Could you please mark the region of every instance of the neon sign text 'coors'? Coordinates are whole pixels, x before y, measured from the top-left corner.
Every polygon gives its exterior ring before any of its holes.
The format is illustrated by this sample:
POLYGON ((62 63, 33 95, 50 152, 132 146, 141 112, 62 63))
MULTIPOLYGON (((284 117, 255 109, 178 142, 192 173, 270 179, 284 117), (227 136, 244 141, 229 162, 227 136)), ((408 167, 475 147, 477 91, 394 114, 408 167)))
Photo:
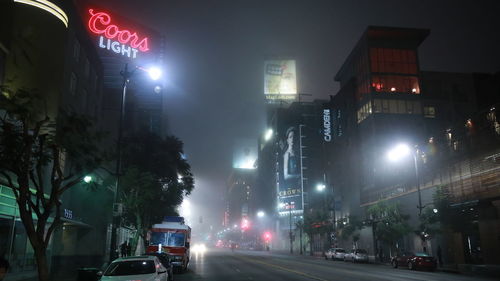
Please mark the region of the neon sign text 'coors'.
POLYGON ((136 32, 132 32, 126 29, 122 30, 119 29, 117 25, 111 24, 111 19, 110 15, 104 12, 94 12, 93 9, 88 9, 91 17, 88 23, 88 26, 91 31, 96 34, 104 34, 105 37, 109 39, 117 39, 119 43, 126 44, 130 44, 131 48, 136 48, 143 52, 147 52, 149 50, 148 43, 148 38, 146 37, 139 41, 139 38, 136 32))

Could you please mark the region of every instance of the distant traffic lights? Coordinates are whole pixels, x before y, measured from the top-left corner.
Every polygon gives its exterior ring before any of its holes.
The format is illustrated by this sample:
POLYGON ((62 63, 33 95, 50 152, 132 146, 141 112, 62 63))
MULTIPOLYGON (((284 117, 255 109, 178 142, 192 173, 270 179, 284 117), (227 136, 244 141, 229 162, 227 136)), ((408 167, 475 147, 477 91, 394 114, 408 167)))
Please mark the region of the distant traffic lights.
POLYGON ((241 224, 241 228, 242 230, 246 230, 249 229, 250 225, 249 220, 245 218, 243 218, 241 224))
POLYGON ((270 232, 265 232, 263 236, 265 241, 268 242, 270 241, 272 236, 270 232))

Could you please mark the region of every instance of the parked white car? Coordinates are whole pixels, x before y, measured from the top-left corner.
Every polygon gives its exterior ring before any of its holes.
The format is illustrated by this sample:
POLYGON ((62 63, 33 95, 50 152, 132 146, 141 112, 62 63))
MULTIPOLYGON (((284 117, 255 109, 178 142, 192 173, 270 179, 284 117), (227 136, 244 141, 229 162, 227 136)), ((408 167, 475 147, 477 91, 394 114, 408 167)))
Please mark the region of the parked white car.
POLYGON ((332 248, 325 252, 325 259, 339 260, 343 260, 344 258, 345 250, 342 248, 332 248))
POLYGON ((369 262, 369 259, 367 251, 363 249, 356 249, 350 251, 344 255, 344 261, 359 262, 369 262))
POLYGON ((167 269, 163 266, 158 258, 154 256, 132 256, 130 257, 125 257, 114 260, 106 269, 102 275, 100 281, 128 281, 132 280, 151 281, 168 281, 168 276, 167 269))

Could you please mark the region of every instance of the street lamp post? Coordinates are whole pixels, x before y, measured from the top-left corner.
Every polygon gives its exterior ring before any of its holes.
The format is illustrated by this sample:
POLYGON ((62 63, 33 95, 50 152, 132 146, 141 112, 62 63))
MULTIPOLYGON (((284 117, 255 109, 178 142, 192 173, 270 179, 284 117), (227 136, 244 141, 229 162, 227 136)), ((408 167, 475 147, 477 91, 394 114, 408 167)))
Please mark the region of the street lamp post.
POLYGON ((419 178, 418 159, 417 159, 419 152, 417 147, 413 151, 408 145, 404 144, 399 144, 388 152, 387 157, 392 161, 396 161, 400 158, 405 156, 411 153, 412 156, 414 161, 414 165, 416 184, 418 196, 418 204, 417 208, 419 209, 419 216, 421 216, 422 210, 424 208, 422 205, 421 192, 419 178))
POLYGON ((289 230, 290 248, 290 254, 293 254, 293 242, 292 225, 292 205, 290 204, 288 204, 289 212, 289 230))
POLYGON ((117 141, 117 158, 115 170, 116 181, 115 184, 115 190, 113 200, 113 215, 112 226, 111 241, 110 262, 114 259, 117 251, 116 238, 117 240, 117 229, 121 224, 121 211, 115 212, 115 207, 119 199, 120 180, 122 159, 122 151, 121 153, 122 146, 123 124, 124 120, 126 99, 127 89, 131 78, 134 74, 137 69, 147 72, 150 76, 152 80, 157 80, 161 75, 161 71, 157 68, 152 68, 148 70, 140 67, 136 67, 131 71, 129 71, 127 63, 124 68, 120 73, 123 79, 122 86, 122 91, 121 100, 119 121, 117 141))

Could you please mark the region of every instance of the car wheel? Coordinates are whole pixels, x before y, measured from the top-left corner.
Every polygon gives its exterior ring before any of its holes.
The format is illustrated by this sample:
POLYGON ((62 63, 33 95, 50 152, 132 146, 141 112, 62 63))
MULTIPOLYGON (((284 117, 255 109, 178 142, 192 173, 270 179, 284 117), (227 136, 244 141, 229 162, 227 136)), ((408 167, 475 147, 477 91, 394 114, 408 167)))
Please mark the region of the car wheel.
POLYGON ((408 268, 411 270, 415 270, 415 267, 412 262, 408 262, 408 268))
POLYGON ((398 264, 396 260, 393 260, 391 263, 393 268, 398 268, 398 264))

